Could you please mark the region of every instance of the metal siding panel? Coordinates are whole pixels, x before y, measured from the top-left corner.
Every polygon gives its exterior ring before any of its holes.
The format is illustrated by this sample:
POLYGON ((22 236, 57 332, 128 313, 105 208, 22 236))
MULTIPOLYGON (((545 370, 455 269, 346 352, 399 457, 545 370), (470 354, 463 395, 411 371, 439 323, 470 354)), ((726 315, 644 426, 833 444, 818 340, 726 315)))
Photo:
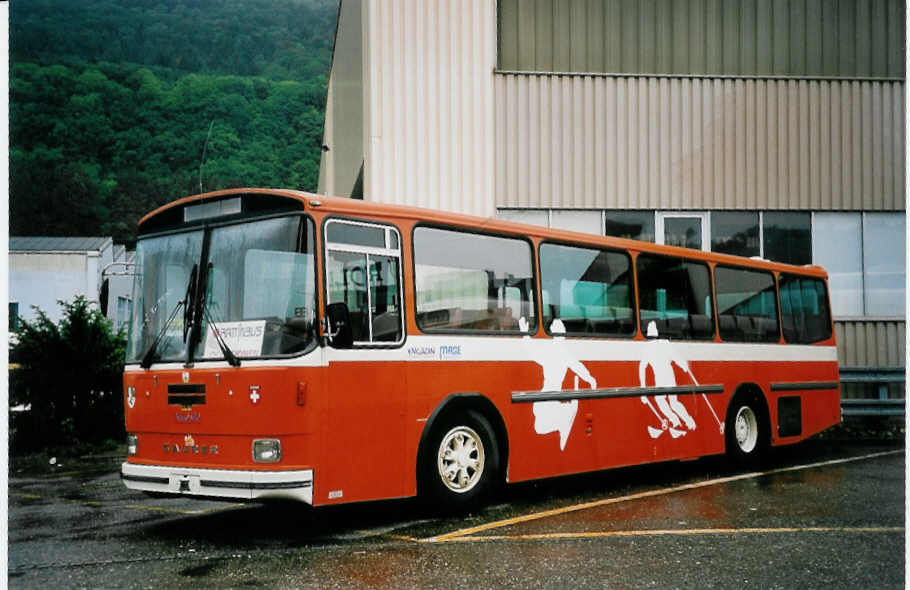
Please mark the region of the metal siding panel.
POLYGON ((639 23, 640 33, 638 37, 638 68, 631 71, 636 71, 644 73, 653 73, 657 71, 656 38, 656 0, 639 0, 638 4, 639 10, 639 23))
POLYGON ((894 190, 887 208, 894 210, 906 210, 906 188, 905 184, 906 172, 906 159, 905 135, 906 131, 905 122, 906 118, 905 107, 905 89, 904 84, 890 84, 894 93, 892 123, 890 127, 894 130, 893 143, 893 162, 894 190))
POLYGON ((507 164, 507 154, 511 152, 511 147, 506 138, 507 101, 502 99, 504 95, 506 82, 509 77, 505 76, 496 76, 494 82, 496 99, 495 104, 495 120, 496 130, 495 137, 496 147, 494 155, 495 159, 494 188, 497 207, 514 207, 518 205, 511 194, 506 191, 507 185, 506 181, 509 171, 507 164))
POLYGON ((621 78, 578 76, 498 75, 496 113, 507 122, 497 121, 497 150, 506 152, 506 165, 496 176, 500 204, 595 208, 870 210, 903 209, 903 84, 873 82, 745 80, 683 80, 651 77, 621 78))
POLYGON ((888 45, 887 0, 870 0, 870 26, 869 35, 871 39, 871 54, 869 75, 881 77, 888 75, 888 45))
POLYGON ((615 150, 616 163, 615 167, 616 179, 613 206, 619 208, 628 207, 630 200, 629 175, 629 159, 631 150, 629 140, 629 101, 628 78, 620 78, 612 81, 615 88, 616 99, 615 112, 615 142, 617 146, 615 150))
POLYGON ((753 148, 755 156, 755 184, 752 199, 749 204, 750 208, 761 208, 768 199, 768 130, 769 126, 767 116, 768 110, 766 105, 768 100, 766 81, 760 80, 755 82, 753 107, 755 138, 753 148))
POLYGON ((641 186, 643 154, 647 153, 642 146, 643 142, 641 130, 642 126, 641 116, 642 107, 645 103, 646 95, 642 89, 642 85, 639 80, 630 79, 626 81, 628 92, 628 97, 627 101, 629 116, 626 120, 629 122, 627 140, 629 144, 628 156, 626 161, 628 173, 628 186, 627 195, 629 208, 647 207, 647 203, 643 196, 641 186))
POLYGON ((585 76, 584 82, 585 104, 584 115, 582 119, 582 129, 584 129, 585 145, 584 157, 585 163, 585 185, 582 192, 583 206, 589 208, 594 207, 598 199, 597 188, 597 183, 595 179, 595 168, 600 168, 596 163, 602 161, 597 158, 597 152, 594 142, 597 136, 597 115, 594 109, 594 79, 590 76, 585 76))
POLYGON ((572 67, 571 52, 572 34, 570 22, 571 22, 571 3, 554 1, 552 14, 553 24, 552 30, 554 35, 553 50, 553 71, 570 72, 572 67))
POLYGON ((807 84, 807 109, 808 133, 807 144, 808 168, 803 171, 807 178, 807 193, 808 209, 818 209, 820 205, 820 163, 822 147, 820 140, 820 124, 821 106, 819 82, 810 80, 807 84))
POLYGON ((757 67, 758 60, 757 51, 758 45, 756 25, 757 21, 757 0, 741 0, 739 23, 740 44, 738 72, 744 75, 752 75, 760 73, 757 67))
POLYGON ((794 74, 806 71, 806 8, 805 4, 806 0, 790 0, 789 5, 789 56, 788 65, 785 73, 790 74, 794 74))
POLYGON ((673 72, 674 61, 673 56, 673 16, 672 3, 664 1, 656 3, 654 14, 654 25, 655 65, 654 73, 668 73, 673 72))
POLYGON ((839 365, 846 366, 846 332, 844 322, 834 322, 835 337, 837 342, 838 358, 839 365))
POLYGON ((515 81, 516 101, 511 120, 516 140, 514 152, 513 164, 515 171, 512 176, 516 181, 515 187, 519 196, 518 201, 525 205, 532 201, 529 184, 528 163, 530 155, 530 149, 528 133, 529 129, 529 103, 528 78, 520 75, 515 81))
POLYGON ((534 36, 536 45, 535 52, 536 60, 534 70, 543 71, 551 70, 554 65, 554 47, 556 43, 553 33, 553 4, 554 0, 536 0, 535 6, 537 13, 535 16, 535 31, 534 36))
POLYGON ((604 60, 604 71, 609 72, 618 72, 622 71, 622 32, 623 30, 621 0, 605 0, 606 5, 603 11, 603 25, 604 49, 605 53, 604 60))
POLYGON ((642 153, 646 155, 643 159, 646 190, 644 201, 649 208, 659 208, 660 172, 661 163, 659 107, 660 102, 659 93, 660 80, 650 77, 646 82, 647 86, 647 107, 642 113, 641 126, 645 134, 645 147, 642 153))
POLYGON ((823 70, 822 61, 823 34, 822 11, 821 0, 806 0, 805 38, 806 52, 806 66, 800 73, 808 75, 819 75, 823 70))
POLYGON ((499 67, 507 70, 518 69, 521 62, 519 58, 519 0, 498 0, 498 53, 499 67))
POLYGON ((822 199, 822 208, 827 209, 837 209, 842 208, 843 198, 842 184, 840 180, 844 164, 842 156, 843 152, 842 123, 842 84, 829 84, 830 113, 829 115, 830 139, 827 144, 830 154, 830 171, 826 176, 830 179, 828 191, 823 190, 822 199))
POLYGON ((671 114, 672 102, 670 85, 672 81, 666 78, 659 78, 657 86, 657 91, 654 98, 657 102, 657 117, 652 119, 652 123, 656 120, 655 130, 658 154, 656 174, 657 182, 655 182, 654 207, 666 207, 670 205, 671 199, 671 184, 674 179, 673 163, 671 158, 672 148, 674 141, 671 114))
POLYGON ((831 109, 830 82, 821 82, 818 87, 819 97, 818 112, 817 116, 819 129, 818 142, 816 149, 818 154, 818 192, 815 198, 814 209, 830 208, 830 201, 832 192, 831 173, 831 159, 834 151, 831 139, 831 109))
POLYGON ((571 47, 569 71, 578 72, 590 71, 587 66, 587 32, 585 8, 584 0, 577 0, 568 3, 569 19, 569 29, 568 40, 571 47))
POLYGON ((868 0, 864 1, 860 1, 855 3, 855 28, 853 32, 856 39, 856 76, 870 76, 872 68, 872 44, 869 34, 864 33, 871 32, 871 7, 868 0))
POLYGON ((604 72, 606 63, 605 57, 604 12, 605 7, 602 0, 588 0, 586 7, 587 12, 585 25, 586 25, 587 52, 586 59, 587 64, 586 71, 593 72, 604 72))
POLYGON ((739 63, 741 35, 740 32, 740 19, 739 15, 741 6, 739 2, 725 2, 721 4, 722 24, 722 28, 721 33, 723 53, 722 60, 722 71, 738 74, 740 73, 739 63))
POLYGON ((702 107, 704 99, 704 90, 705 82, 699 79, 691 80, 692 94, 689 108, 691 109, 692 151, 689 157, 689 166, 692 176, 691 189, 690 193, 684 196, 685 202, 698 202, 704 193, 704 176, 701 161, 706 157, 705 148, 704 111, 702 107))
POLYGON ((536 35, 536 24, 538 12, 534 3, 520 2, 517 5, 517 41, 518 69, 525 70, 537 70, 540 66, 537 56, 537 48, 540 42, 536 35))
POLYGON ((773 56, 774 48, 773 37, 773 3, 766 0, 761 0, 756 3, 755 20, 753 24, 753 33, 756 39, 755 43, 756 49, 756 64, 755 68, 756 72, 765 73, 770 73, 774 71, 773 65, 774 61, 773 56))
POLYGON ((888 4, 888 45, 887 49, 888 59, 888 75, 902 78, 906 76, 906 7, 906 1, 891 0, 888 4))
POLYGON ((773 7, 773 45, 774 51, 773 74, 780 75, 788 73, 790 68, 790 36, 789 27, 790 23, 789 14, 789 0, 774 0, 773 7))
POLYGON ((871 128, 872 158, 871 183, 872 209, 879 210, 884 208, 885 189, 884 184, 884 169, 885 157, 883 153, 885 134, 883 119, 884 107, 883 102, 882 83, 876 82, 871 84, 871 115, 872 123, 871 128))
POLYGON ((780 84, 765 81, 765 92, 767 103, 765 110, 767 114, 767 192, 762 205, 768 208, 778 208, 780 176, 779 167, 780 150, 779 145, 779 124, 780 118, 779 114, 778 99, 780 84))
POLYGON ((837 15, 837 8, 838 0, 822 0, 820 10, 821 8, 821 74, 828 76, 836 75, 838 71, 838 56, 840 49, 840 45, 838 36, 837 15))
POLYGON ((874 113, 873 104, 873 86, 865 83, 861 88, 861 119, 862 141, 861 151, 862 155, 862 171, 861 200, 858 208, 862 208, 865 203, 874 203, 876 197, 873 193, 873 169, 875 165, 873 161, 873 146, 874 142, 873 135, 874 113))

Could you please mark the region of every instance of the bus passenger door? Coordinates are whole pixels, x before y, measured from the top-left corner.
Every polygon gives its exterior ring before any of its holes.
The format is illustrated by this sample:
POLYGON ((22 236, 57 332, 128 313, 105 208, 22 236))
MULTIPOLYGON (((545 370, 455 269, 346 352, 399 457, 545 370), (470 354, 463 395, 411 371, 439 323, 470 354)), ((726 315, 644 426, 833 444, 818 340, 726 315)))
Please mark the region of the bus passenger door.
POLYGON ((330 346, 326 349, 327 371, 326 390, 328 414, 324 430, 325 459, 322 479, 317 475, 314 499, 319 503, 357 501, 406 495, 405 411, 407 395, 405 364, 397 359, 404 340, 402 305, 400 240, 396 229, 385 226, 336 220, 326 223, 326 305, 344 303, 353 342, 349 347, 330 346))

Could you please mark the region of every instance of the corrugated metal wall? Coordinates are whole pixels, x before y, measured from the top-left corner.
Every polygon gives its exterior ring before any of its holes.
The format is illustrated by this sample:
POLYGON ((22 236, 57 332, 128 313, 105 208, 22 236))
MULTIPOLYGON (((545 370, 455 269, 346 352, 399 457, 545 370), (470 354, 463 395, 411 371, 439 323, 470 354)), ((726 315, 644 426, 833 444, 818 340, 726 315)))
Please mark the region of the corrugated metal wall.
POLYGON ((905 210, 904 82, 687 78, 512 74, 495 74, 496 165, 496 203, 498 207, 547 208, 905 210))
POLYGON ((499 68, 503 70, 669 74, 797 75, 861 77, 903 77, 905 73, 905 1, 894 0, 499 0, 499 68))
POLYGON ((385 0, 364 3, 365 35, 368 40, 364 63, 366 109, 365 136, 364 199, 390 203, 401 203, 489 216, 495 212, 494 179, 493 71, 496 51, 496 9, 493 0, 385 0))
POLYGON ((905 365, 906 353, 905 321, 885 321, 857 320, 855 321, 836 321, 835 325, 838 348, 839 363, 846 367, 901 367, 905 365))

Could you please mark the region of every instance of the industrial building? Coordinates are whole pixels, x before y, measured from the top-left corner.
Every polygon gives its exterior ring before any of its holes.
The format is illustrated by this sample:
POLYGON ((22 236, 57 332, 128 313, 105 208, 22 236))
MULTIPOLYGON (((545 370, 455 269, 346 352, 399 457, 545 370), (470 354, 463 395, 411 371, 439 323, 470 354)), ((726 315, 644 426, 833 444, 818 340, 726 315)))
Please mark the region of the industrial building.
MULTIPOLYGON (((905 2, 896 0, 462 0, 341 0, 329 88, 319 192, 382 202, 414 205, 802 264, 820 264, 828 270, 842 368, 893 375, 904 366, 906 277, 905 96, 905 2)), ((883 387, 858 384, 847 394, 859 396, 885 394, 883 387)), ((902 397, 903 384, 891 383, 891 396, 902 397)))

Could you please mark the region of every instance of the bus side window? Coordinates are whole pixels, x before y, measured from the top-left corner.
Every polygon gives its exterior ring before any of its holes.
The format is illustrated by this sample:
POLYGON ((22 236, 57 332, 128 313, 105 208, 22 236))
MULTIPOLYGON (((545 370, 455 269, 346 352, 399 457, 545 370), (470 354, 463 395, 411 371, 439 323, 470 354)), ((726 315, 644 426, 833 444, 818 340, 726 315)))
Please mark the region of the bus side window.
POLYGON ((414 233, 415 304, 417 325, 422 331, 451 330, 463 331, 520 333, 520 319, 525 317, 532 332, 536 327, 532 254, 531 247, 527 240, 431 227, 418 227, 414 233))
POLYGON ((347 307, 354 344, 383 343, 398 343, 404 337, 400 276, 400 241, 397 231, 388 227, 362 222, 344 221, 331 219, 326 225, 326 273, 327 303, 343 302, 347 307))
POLYGON ((717 266, 715 270, 715 284, 717 297, 720 337, 727 341, 762 342, 778 342, 780 337, 778 327, 774 277, 771 273, 744 269, 717 266))
POLYGON ((634 332, 634 306, 631 300, 632 286, 631 260, 627 253, 580 246, 544 243, 540 246, 541 282, 544 293, 544 324, 548 329, 554 319, 560 319, 567 335, 612 337, 621 336, 632 336, 634 332))
POLYGON ((824 282, 819 279, 785 275, 781 275, 780 288, 781 313, 783 320, 783 333, 786 341, 792 343, 812 343, 828 339, 832 332, 830 311, 827 302, 827 291, 824 282))
POLYGON ((714 326, 712 310, 710 271, 706 264, 673 257, 647 254, 639 254, 636 264, 639 286, 639 302, 642 334, 646 334, 649 322, 654 322, 661 337, 675 339, 712 339, 714 335, 714 326))

